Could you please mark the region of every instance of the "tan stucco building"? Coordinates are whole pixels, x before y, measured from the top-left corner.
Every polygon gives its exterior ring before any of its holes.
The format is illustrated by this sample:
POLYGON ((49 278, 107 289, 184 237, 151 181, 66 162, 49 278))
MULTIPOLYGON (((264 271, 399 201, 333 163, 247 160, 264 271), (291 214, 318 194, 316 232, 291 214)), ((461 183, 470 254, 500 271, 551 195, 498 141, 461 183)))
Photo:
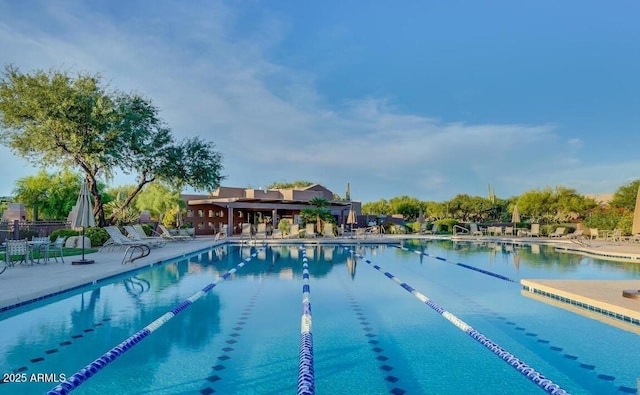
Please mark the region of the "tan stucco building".
POLYGON ((334 193, 321 185, 315 184, 308 187, 302 188, 268 190, 232 187, 221 187, 209 195, 181 195, 187 204, 187 214, 184 219, 186 223, 191 223, 195 229, 196 235, 212 235, 216 233, 226 224, 231 234, 237 234, 241 232, 241 224, 246 223, 254 224, 261 223, 267 223, 276 228, 278 223, 281 219, 286 218, 292 223, 298 223, 300 211, 305 208, 311 208, 309 201, 317 197, 326 199, 331 205, 327 207, 336 218, 338 224, 343 224, 351 207, 358 216, 361 211, 361 202, 334 200, 334 193))

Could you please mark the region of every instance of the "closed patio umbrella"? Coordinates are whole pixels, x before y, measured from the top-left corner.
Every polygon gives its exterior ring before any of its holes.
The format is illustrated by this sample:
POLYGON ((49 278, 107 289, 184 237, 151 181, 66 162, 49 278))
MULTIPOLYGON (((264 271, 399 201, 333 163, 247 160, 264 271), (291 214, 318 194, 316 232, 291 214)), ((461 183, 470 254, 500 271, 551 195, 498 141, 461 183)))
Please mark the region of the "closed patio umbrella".
POLYGON ((640 186, 638 189, 634 212, 632 227, 632 235, 635 235, 640 234, 640 186))
POLYGON ((93 212, 87 181, 84 179, 74 210, 75 211, 72 216, 71 227, 74 229, 82 229, 82 237, 81 241, 82 247, 82 260, 71 261, 73 265, 92 264, 96 261, 85 259, 85 246, 84 239, 86 227, 91 227, 95 226, 95 218, 93 212))
POLYGON ((353 207, 350 207, 350 208, 347 219, 347 224, 352 225, 357 224, 357 219, 354 209, 353 211, 353 207))
POLYGON ((512 221, 514 225, 514 228, 520 221, 520 215, 518 210, 517 203, 514 207, 512 215, 512 221))

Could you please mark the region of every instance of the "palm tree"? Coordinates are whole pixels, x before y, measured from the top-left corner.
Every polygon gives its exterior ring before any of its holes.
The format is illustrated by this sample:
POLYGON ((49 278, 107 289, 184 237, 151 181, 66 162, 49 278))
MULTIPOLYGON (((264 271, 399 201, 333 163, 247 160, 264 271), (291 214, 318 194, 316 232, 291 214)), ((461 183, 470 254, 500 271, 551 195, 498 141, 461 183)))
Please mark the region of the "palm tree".
POLYGON ((321 217, 324 213, 324 208, 330 205, 330 202, 326 199, 322 197, 314 197, 308 202, 315 207, 316 219, 316 223, 317 231, 320 232, 322 231, 321 217))

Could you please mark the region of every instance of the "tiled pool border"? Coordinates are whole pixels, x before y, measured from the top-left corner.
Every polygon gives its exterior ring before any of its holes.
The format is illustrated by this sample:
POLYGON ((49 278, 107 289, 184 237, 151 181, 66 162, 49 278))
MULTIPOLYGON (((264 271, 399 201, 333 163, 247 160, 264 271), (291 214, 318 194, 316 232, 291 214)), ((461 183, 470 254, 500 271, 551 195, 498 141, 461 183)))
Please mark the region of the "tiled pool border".
POLYGON ((552 292, 545 291, 532 286, 523 285, 523 290, 546 297, 590 311, 594 312, 625 323, 636 326, 640 329, 640 319, 632 317, 606 309, 584 302, 576 300, 576 299, 558 295, 552 292))

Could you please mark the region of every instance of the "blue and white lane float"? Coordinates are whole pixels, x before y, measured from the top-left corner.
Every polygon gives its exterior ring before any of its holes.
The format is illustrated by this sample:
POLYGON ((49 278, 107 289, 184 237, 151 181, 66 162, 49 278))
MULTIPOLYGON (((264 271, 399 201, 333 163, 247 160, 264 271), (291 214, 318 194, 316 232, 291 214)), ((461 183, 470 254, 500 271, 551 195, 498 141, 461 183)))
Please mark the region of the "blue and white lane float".
POLYGON ((310 297, 309 272, 308 259, 306 255, 306 249, 301 248, 302 252, 303 272, 303 289, 302 306, 301 329, 299 364, 298 381, 298 395, 311 395, 315 394, 314 374, 313 346, 312 327, 312 319, 310 297))
POLYGON ((482 273, 503 280, 510 282, 517 283, 519 284, 519 282, 503 275, 482 269, 469 265, 463 263, 455 262, 450 261, 445 258, 437 256, 433 256, 423 251, 411 250, 405 247, 401 246, 393 246, 395 247, 409 252, 413 252, 419 255, 423 255, 429 257, 449 263, 482 273))
POLYGON ((227 279, 246 264, 252 260, 260 252, 266 248, 264 244, 262 247, 239 263, 237 266, 229 270, 214 282, 209 284, 178 305, 170 311, 166 313, 110 350, 74 374, 58 385, 47 392, 47 395, 65 395, 79 387, 79 386, 108 365, 170 320, 214 288, 218 283, 227 279))
POLYGON ((516 357, 460 319, 440 306, 418 291, 392 274, 383 270, 382 268, 350 248, 345 246, 344 248, 357 257, 361 259, 374 268, 399 285, 438 313, 502 359, 539 387, 549 394, 556 395, 567 395, 568 392, 552 381, 541 374, 521 360, 516 357))

